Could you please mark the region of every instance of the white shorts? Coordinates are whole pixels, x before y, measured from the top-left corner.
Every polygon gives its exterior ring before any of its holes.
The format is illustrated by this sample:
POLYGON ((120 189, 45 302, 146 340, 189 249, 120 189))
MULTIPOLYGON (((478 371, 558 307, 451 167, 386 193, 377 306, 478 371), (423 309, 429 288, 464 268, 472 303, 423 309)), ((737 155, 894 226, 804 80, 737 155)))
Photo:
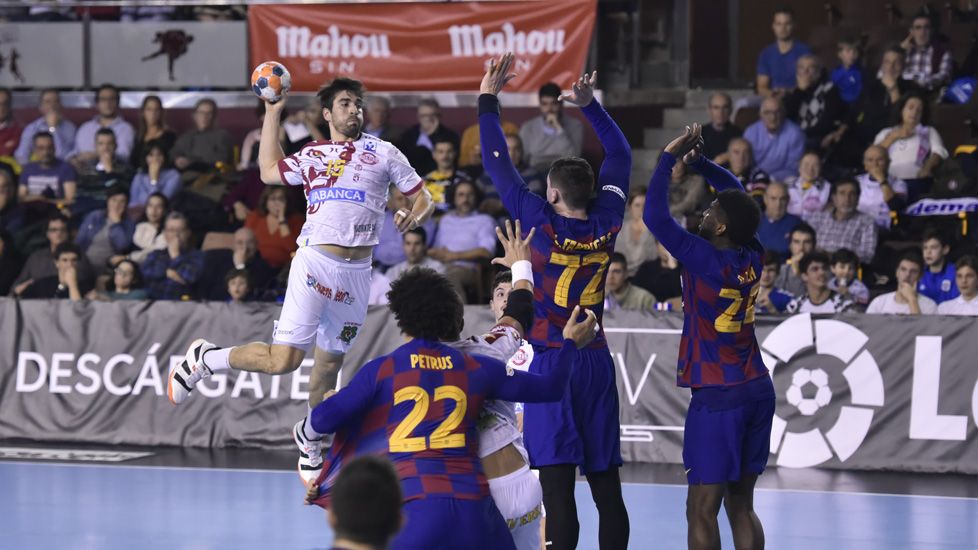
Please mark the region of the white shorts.
POLYGON ((346 354, 362 327, 366 314, 370 293, 371 258, 348 261, 314 247, 299 247, 292 261, 286 293, 280 316, 273 331, 273 342, 307 350, 314 340, 319 349, 339 354, 346 354))
POLYGON ((517 550, 537 550, 541 549, 540 526, 542 515, 542 488, 540 482, 526 465, 518 470, 501 477, 488 480, 491 494, 497 507, 509 526, 517 550))

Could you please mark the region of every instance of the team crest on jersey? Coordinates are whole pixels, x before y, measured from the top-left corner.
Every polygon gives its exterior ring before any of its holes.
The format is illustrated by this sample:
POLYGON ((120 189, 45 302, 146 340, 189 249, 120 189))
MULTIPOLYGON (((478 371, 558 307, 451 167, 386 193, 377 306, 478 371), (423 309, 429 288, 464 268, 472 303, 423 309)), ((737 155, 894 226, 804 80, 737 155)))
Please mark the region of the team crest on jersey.
POLYGON ((521 366, 526 365, 528 358, 525 351, 522 347, 512 356, 511 361, 514 365, 521 366))
POLYGON ((340 333, 337 338, 344 343, 348 345, 356 338, 360 324, 356 323, 345 323, 344 327, 340 333))
POLYGON ((359 159, 365 164, 370 165, 376 165, 379 161, 376 155, 370 152, 361 152, 359 159))
POLYGON ((949 292, 951 288, 951 281, 948 279, 944 279, 941 283, 941 291, 944 292, 949 292))
POLYGON ((364 145, 364 150, 370 152, 374 152, 374 154, 377 150, 377 142, 373 140, 365 140, 364 145))

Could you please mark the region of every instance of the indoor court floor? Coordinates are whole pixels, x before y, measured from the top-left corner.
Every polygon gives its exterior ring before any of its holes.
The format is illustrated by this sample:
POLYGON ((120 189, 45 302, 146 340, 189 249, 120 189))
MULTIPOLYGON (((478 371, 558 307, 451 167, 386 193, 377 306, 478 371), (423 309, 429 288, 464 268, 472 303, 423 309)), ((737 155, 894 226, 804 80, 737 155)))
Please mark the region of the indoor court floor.
MULTIPOLYGON (((290 451, 93 447, 0 441, 0 549, 132 550, 173 549, 328 549, 332 538, 322 509, 302 505, 303 493, 290 451)), ((764 522, 768 549, 813 550, 978 549, 978 479, 971 476, 771 469, 760 478, 755 507, 764 522)), ((623 470, 624 494, 631 521, 631 549, 685 549, 684 487, 681 467, 672 465, 629 465, 623 470)), ((580 549, 597 549, 597 519, 586 483, 578 483, 577 494, 581 528, 580 549)), ((721 512, 724 548, 732 548, 732 541, 721 512)))

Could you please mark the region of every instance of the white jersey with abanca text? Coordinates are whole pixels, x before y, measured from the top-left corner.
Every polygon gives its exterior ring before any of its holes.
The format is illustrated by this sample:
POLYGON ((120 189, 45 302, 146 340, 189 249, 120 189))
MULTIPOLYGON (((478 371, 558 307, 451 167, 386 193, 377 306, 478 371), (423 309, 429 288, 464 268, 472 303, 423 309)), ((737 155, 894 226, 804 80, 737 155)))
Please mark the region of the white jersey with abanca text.
POLYGON ((299 246, 330 244, 348 247, 377 245, 389 194, 389 185, 393 183, 404 194, 411 195, 423 186, 423 180, 410 165, 404 155, 390 143, 365 133, 356 140, 347 142, 313 141, 306 145, 298 152, 279 161, 278 166, 282 182, 294 186, 303 186, 307 204, 306 221, 297 240, 299 246))

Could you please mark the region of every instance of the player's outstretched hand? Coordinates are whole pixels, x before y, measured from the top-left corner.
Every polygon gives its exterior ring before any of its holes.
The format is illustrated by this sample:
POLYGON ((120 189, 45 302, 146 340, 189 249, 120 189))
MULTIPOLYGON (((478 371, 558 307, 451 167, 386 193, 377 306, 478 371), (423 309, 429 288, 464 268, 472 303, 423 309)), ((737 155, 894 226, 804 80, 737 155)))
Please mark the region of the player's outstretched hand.
POLYGON ((583 348, 591 342, 597 334, 597 319, 595 313, 588 309, 583 309, 586 316, 583 321, 578 321, 581 311, 580 306, 575 306, 563 330, 562 334, 564 338, 573 340, 579 349, 583 348))
POLYGON ((419 226, 417 218, 412 211, 406 208, 401 208, 394 214, 394 222, 397 229, 400 233, 404 233, 419 226))
POLYGON ((505 85, 518 75, 509 72, 512 66, 514 59, 514 55, 511 51, 501 57, 498 61, 494 58, 490 58, 488 68, 480 86, 480 94, 488 94, 497 95, 505 85))
POLYGON ((307 492, 304 498, 304 505, 312 505, 319 496, 319 487, 314 481, 307 486, 307 492))
POLYGON ((701 134, 693 145, 692 149, 683 156, 683 162, 686 164, 693 164, 699 157, 705 145, 705 141, 701 134))
POLYGON ((521 236, 522 234, 520 219, 515 221, 515 233, 512 225, 508 218, 505 222, 505 233, 497 226, 495 230, 498 238, 504 249, 504 256, 500 258, 496 258, 492 259, 491 263, 509 268, 518 261, 531 259, 530 243, 535 233, 535 228, 531 228, 524 240, 521 236))
POLYGON ((693 149, 698 141, 701 137, 702 128, 698 123, 694 123, 692 127, 687 126, 683 134, 675 139, 666 146, 664 150, 677 158, 682 158, 693 149))
POLYGON ((288 97, 288 91, 283 90, 280 99, 274 102, 264 101, 266 114, 272 115, 275 117, 280 117, 286 106, 288 97))
POLYGON ((563 93, 560 97, 561 100, 571 103, 580 107, 586 106, 593 100, 594 88, 597 76, 596 75, 596 70, 589 74, 587 72, 572 85, 571 91, 563 93))

